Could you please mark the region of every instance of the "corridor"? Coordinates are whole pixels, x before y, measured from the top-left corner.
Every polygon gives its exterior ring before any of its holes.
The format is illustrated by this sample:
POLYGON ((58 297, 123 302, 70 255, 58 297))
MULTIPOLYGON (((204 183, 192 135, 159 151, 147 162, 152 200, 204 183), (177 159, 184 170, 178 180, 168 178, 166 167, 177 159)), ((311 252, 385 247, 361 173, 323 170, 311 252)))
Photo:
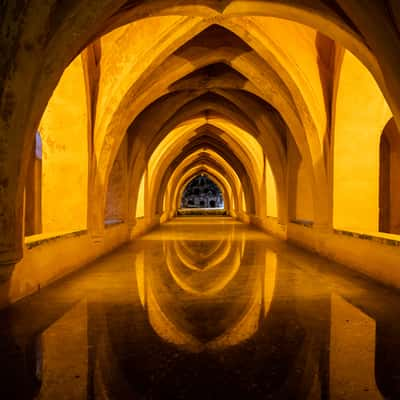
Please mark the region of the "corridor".
POLYGON ((400 0, 109 0, 12 0, 0 3, 0 400, 225 399, 343 400, 400 399, 400 81, 400 0))
POLYGON ((164 224, 138 239, 99 259, 85 268, 2 311, 0 317, 1 399, 175 399, 303 399, 307 400, 330 399, 400 399, 399 323, 400 299, 399 293, 379 285, 339 265, 268 235, 248 225, 227 217, 210 217, 181 217, 164 224))

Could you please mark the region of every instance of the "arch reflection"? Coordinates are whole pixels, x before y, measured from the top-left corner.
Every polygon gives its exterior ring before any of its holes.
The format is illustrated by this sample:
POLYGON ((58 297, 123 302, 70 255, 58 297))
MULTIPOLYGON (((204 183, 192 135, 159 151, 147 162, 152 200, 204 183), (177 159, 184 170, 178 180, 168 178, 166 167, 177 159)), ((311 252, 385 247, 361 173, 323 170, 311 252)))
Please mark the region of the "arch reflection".
POLYGON ((275 284, 277 257, 269 250, 257 248, 242 235, 238 235, 233 226, 222 239, 215 238, 207 240, 185 239, 168 240, 163 243, 164 264, 152 264, 145 270, 143 266, 143 252, 138 254, 136 260, 136 275, 141 303, 147 312, 149 321, 155 332, 164 340, 193 352, 224 348, 235 345, 251 337, 259 328, 261 319, 266 318, 271 303, 275 284), (264 265, 268 261, 268 268, 264 265))
POLYGON ((336 276, 329 265, 312 265, 313 255, 293 259, 293 250, 276 246, 258 232, 233 223, 210 224, 192 222, 177 222, 148 235, 134 246, 120 250, 77 276, 28 300, 29 314, 17 305, 14 313, 4 314, 0 320, 3 334, 1 360, 4 367, 1 375, 0 397, 6 399, 62 399, 66 391, 81 399, 124 399, 137 398, 174 399, 237 398, 264 399, 398 399, 400 392, 398 382, 400 364, 398 357, 400 326, 396 324, 398 312, 388 312, 384 305, 389 303, 400 309, 399 295, 347 276, 336 276), (171 272, 179 275, 189 289, 185 289, 171 272), (364 296, 366 292, 373 295, 373 300, 364 296))

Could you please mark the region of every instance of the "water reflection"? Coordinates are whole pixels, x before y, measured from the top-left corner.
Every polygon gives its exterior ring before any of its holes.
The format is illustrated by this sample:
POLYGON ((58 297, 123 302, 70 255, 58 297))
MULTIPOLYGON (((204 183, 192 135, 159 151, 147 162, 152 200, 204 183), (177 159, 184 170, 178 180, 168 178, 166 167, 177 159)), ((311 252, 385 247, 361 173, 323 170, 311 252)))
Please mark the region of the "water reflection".
POLYGON ((1 335, 2 379, 0 390, 2 399, 214 399, 230 398, 251 399, 400 399, 398 348, 399 329, 396 319, 400 302, 397 294, 345 275, 335 275, 317 259, 274 245, 261 234, 234 223, 211 226, 184 222, 170 225, 100 261, 93 267, 3 312, 1 316, 1 335), (320 262, 316 268, 312 260, 320 262))
POLYGON ((40 391, 37 397, 39 399, 59 399, 66 398, 66 393, 65 389, 68 388, 68 398, 75 399, 86 399, 87 392, 88 366, 88 344, 87 305, 85 301, 82 301, 65 314, 65 315, 53 324, 40 335, 37 351, 36 376, 40 383, 40 391))
POLYGON ((374 320, 342 298, 336 295, 332 295, 331 302, 330 375, 330 393, 332 398, 345 399, 384 399, 376 385, 375 378, 375 356, 376 338, 375 333, 376 329, 374 320))
MULTIPOLYGON (((159 337, 170 343, 184 347, 187 351, 198 352, 235 345, 252 336, 258 329, 263 306, 263 279, 264 267, 262 263, 263 259, 256 260, 262 253, 250 250, 251 245, 244 240, 234 240, 233 230, 222 240, 172 240, 164 243, 163 247, 165 263, 143 262, 149 267, 144 274, 137 275, 138 287, 145 288, 138 291, 147 294, 141 302, 146 310, 150 324, 159 337)), ((139 260, 146 257, 143 250, 138 255, 139 260)))

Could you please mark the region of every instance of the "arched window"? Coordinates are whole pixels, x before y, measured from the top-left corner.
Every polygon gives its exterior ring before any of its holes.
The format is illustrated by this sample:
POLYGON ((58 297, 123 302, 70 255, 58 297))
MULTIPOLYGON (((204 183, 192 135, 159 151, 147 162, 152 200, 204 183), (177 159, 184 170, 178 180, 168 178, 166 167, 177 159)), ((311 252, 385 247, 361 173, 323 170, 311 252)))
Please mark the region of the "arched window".
POLYGON ((28 236, 40 233, 42 232, 42 206, 41 202, 42 198, 42 140, 39 132, 37 132, 35 136, 35 140, 28 167, 25 190, 25 235, 28 236))
POLYGON ((380 143, 380 160, 379 183, 379 230, 382 232, 400 234, 400 134, 393 118, 386 126, 381 136, 380 143))
POLYGON ((224 202, 222 193, 220 189, 216 183, 215 183, 205 175, 201 175, 196 177, 191 181, 187 185, 183 193, 181 201, 181 208, 224 208, 224 202))

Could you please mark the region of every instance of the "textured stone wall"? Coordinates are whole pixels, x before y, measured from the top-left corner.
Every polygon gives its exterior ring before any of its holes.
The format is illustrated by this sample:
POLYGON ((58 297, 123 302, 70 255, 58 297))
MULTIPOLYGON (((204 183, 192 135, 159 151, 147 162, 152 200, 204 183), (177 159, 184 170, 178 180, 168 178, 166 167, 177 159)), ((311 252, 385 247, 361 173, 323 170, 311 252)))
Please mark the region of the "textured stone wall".
POLYGON ((126 139, 122 144, 115 161, 109 178, 105 216, 105 221, 122 220, 126 220, 127 206, 127 150, 126 139))

